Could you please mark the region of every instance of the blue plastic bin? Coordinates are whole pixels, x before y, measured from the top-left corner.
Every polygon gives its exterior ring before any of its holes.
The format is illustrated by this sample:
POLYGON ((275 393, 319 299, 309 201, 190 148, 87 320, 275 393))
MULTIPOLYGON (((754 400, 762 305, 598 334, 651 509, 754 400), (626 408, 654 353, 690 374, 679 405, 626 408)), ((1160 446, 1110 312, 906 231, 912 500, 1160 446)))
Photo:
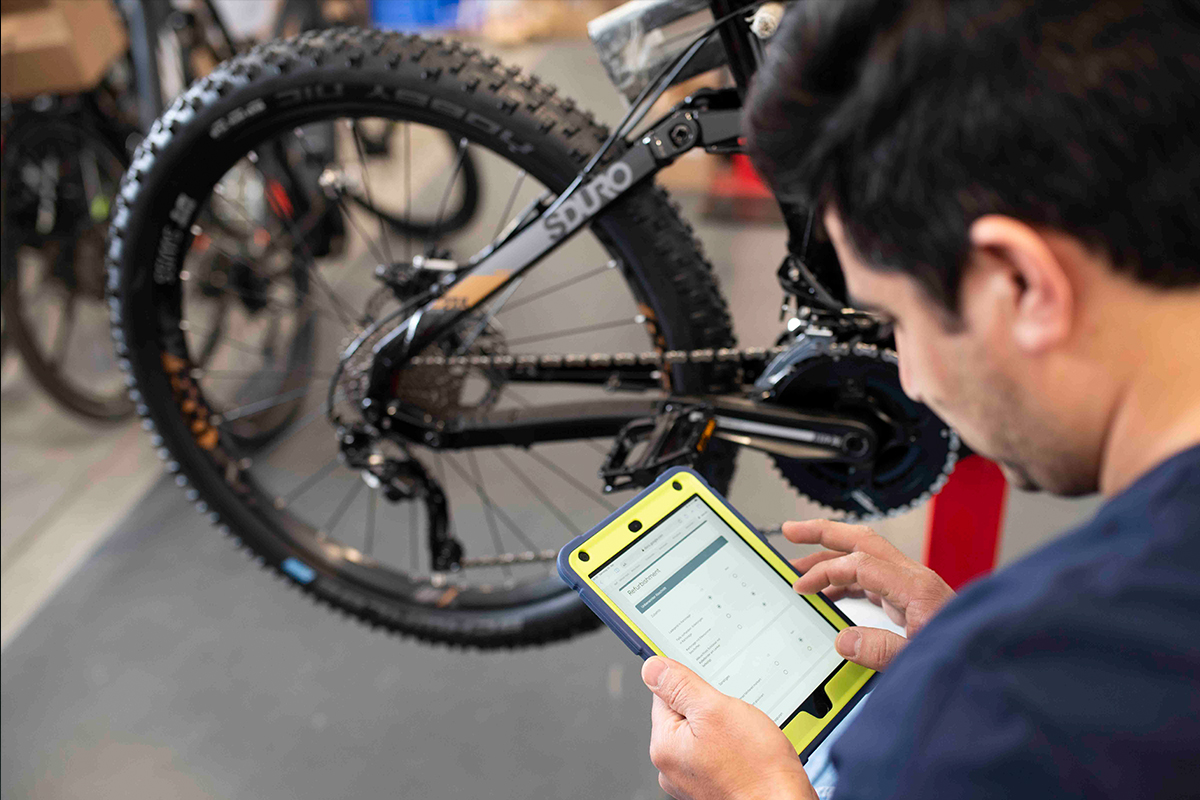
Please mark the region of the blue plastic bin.
POLYGON ((454 28, 458 20, 459 0, 371 0, 371 20, 378 28, 408 31, 454 28))

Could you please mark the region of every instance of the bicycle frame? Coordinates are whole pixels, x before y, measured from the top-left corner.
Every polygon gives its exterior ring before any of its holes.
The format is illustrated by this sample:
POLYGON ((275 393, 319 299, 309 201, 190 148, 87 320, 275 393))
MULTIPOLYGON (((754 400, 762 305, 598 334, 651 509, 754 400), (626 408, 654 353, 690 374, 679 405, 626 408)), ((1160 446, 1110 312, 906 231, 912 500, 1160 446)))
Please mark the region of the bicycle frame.
MULTIPOLYGON (((714 17, 730 17, 719 29, 729 55, 736 89, 704 90, 684 100, 634 139, 620 157, 606 164, 586 183, 579 180, 547 204, 529 209, 505 235, 464 264, 427 258, 413 264, 443 272, 431 289, 396 313, 409 315, 375 345, 364 417, 378 428, 431 446, 448 449, 612 436, 636 419, 659 415, 670 402, 705 402, 728 429, 753 429, 755 436, 739 436, 742 444, 806 460, 866 463, 874 454, 876 438, 870 427, 855 419, 820 412, 804 414, 780 407, 761 407, 747 402, 734 386, 723 387, 729 393, 690 398, 580 402, 490 414, 472 424, 449 429, 441 422, 406 416, 391 397, 388 376, 494 300, 500 299, 538 263, 625 193, 698 146, 711 153, 741 153, 741 101, 756 62, 751 33, 731 0, 712 0, 714 17), (418 332, 418 326, 444 295, 470 275, 507 275, 476 302, 443 315, 427 330, 418 332)), ((510 375, 511 380, 554 381, 594 384, 612 380, 610 366, 541 370, 510 375)), ((629 363, 620 367, 621 388, 655 388, 664 385, 655 366, 629 363)), ((344 355, 343 362, 378 328, 366 330, 344 355)), ((783 207, 790 228, 795 226, 794 211, 783 207)), ((647 102, 651 103, 667 89, 664 84, 647 102)), ((391 322, 395 315, 376 324, 391 322)))
MULTIPOLYGON (((711 152, 741 152, 740 137, 741 98, 747 90, 757 62, 754 52, 756 41, 741 13, 750 6, 731 0, 709 0, 713 18, 726 21, 715 26, 729 57, 728 65, 737 87, 732 98, 729 91, 701 92, 683 101, 636 139, 622 157, 606 166, 601 174, 585 184, 578 179, 537 216, 480 253, 464 266, 454 265, 417 313, 374 347, 378 369, 394 369, 399 363, 390 356, 377 358, 395 347, 401 337, 405 352, 416 353, 448 332, 464 317, 500 295, 577 230, 632 187, 654 175, 697 145, 711 152), (495 274, 506 269, 508 277, 472 305, 462 309, 431 330, 415 337, 416 323, 447 292, 469 275, 495 274)), ((651 96, 635 102, 630 117, 640 104, 648 108, 670 87, 665 79, 651 96)), ((697 40, 683 57, 685 63, 708 35, 697 40)), ((785 219, 795 215, 784 205, 785 219)), ((584 177, 596 159, 579 176, 584 177)))

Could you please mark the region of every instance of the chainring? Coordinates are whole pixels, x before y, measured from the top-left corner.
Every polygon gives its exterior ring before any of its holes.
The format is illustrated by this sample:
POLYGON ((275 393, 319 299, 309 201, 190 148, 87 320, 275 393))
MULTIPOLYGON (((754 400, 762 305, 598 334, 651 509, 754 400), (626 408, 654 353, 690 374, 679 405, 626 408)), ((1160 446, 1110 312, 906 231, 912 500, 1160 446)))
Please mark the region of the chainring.
POLYGON ((823 464, 772 456, 783 477, 804 496, 850 520, 866 520, 895 515, 921 504, 941 489, 958 459, 961 445, 956 433, 924 405, 909 399, 902 389, 895 351, 868 346, 851 348, 813 348, 811 354, 793 363, 787 378, 776 385, 771 401, 795 409, 814 408, 861 418, 877 431, 879 446, 873 468, 866 470, 843 464, 823 464))

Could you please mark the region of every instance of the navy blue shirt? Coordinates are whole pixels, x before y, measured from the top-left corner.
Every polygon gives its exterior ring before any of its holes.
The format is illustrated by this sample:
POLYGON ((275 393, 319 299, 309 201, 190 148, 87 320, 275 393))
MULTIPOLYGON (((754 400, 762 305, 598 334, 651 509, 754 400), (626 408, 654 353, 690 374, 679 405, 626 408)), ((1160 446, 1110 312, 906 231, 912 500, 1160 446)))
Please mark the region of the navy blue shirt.
POLYGON ((858 717, 834 745, 831 756, 839 772, 835 799, 914 797, 937 800, 962 797, 1045 798, 1200 798, 1200 445, 1169 458, 1104 505, 1094 519, 1059 540, 966 589, 932 620, 889 667, 858 717))

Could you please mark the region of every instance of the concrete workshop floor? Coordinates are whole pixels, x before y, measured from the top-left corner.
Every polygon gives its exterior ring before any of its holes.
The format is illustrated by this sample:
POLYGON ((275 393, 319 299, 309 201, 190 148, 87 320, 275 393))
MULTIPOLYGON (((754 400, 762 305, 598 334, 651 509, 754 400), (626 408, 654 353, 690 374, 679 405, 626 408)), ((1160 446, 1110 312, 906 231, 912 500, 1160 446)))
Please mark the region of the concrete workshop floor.
MULTIPOLYGON (((648 735, 648 696, 638 678, 638 662, 606 631, 538 650, 484 654, 421 645, 370 631, 319 608, 262 571, 205 523, 165 478, 142 494, 155 473, 148 443, 136 427, 95 430, 61 417, 19 376, 9 376, 3 394, 4 645, 0 683, 0 795, 5 798, 298 797, 528 798, 565 796, 649 798, 661 796, 645 751, 648 735)), ((766 345, 776 336, 774 271, 784 249, 784 232, 773 225, 720 225, 704 221, 684 202, 729 297, 741 342, 766 345)), ((586 42, 563 42, 511 52, 506 57, 554 79, 562 90, 612 123, 621 106, 586 42)), ((1090 513, 1097 501, 1070 502, 1018 494, 1010 499, 1001 556, 1009 561, 1090 513)), ((743 459, 733 493, 750 518, 767 521, 814 514, 814 510, 787 493, 762 461, 743 459)), ((920 558, 925 520, 923 509, 878 525, 906 551, 920 558)))

